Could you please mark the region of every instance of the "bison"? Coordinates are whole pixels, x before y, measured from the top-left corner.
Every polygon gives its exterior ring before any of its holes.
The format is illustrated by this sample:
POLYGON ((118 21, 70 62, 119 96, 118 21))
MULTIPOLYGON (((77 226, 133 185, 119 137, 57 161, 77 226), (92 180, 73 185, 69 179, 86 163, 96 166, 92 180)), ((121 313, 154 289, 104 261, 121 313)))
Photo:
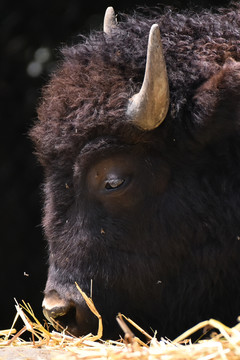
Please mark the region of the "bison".
POLYGON ((172 338, 198 321, 213 317, 231 325, 236 321, 240 311, 240 70, 240 5, 232 4, 227 8, 176 11, 169 7, 162 9, 143 9, 128 16, 122 13, 118 22, 112 8, 108 8, 105 16, 104 31, 94 31, 87 37, 81 36, 79 43, 62 49, 62 59, 45 88, 38 109, 38 118, 31 131, 38 158, 45 171, 43 225, 49 248, 49 270, 43 305, 44 313, 48 319, 55 319, 77 337, 97 330, 98 320, 90 311, 76 287, 75 282, 91 297, 103 319, 104 338, 117 337, 120 331, 115 318, 119 311, 131 318, 147 331, 157 330, 159 335, 172 338))

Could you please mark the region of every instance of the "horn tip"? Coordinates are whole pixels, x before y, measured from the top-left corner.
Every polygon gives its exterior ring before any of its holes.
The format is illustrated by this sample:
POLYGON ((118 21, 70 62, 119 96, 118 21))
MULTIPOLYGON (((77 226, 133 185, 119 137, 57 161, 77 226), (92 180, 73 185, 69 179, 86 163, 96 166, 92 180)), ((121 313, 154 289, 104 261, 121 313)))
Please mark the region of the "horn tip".
POLYGON ((104 20, 103 31, 107 34, 109 34, 112 28, 114 28, 116 25, 116 18, 114 8, 112 6, 108 6, 105 12, 104 20))
POLYGON ((156 23, 152 25, 151 28, 152 31, 157 31, 154 29, 159 29, 159 25, 156 23))
POLYGON ((151 27, 149 34, 149 38, 154 38, 152 37, 160 38, 160 29, 158 24, 153 24, 151 27))
POLYGON ((114 8, 112 6, 108 6, 105 12, 105 17, 111 17, 109 18, 115 17, 115 15, 114 8))
POLYGON ((106 12, 109 12, 114 13, 114 8, 112 6, 108 6, 106 10, 106 12))

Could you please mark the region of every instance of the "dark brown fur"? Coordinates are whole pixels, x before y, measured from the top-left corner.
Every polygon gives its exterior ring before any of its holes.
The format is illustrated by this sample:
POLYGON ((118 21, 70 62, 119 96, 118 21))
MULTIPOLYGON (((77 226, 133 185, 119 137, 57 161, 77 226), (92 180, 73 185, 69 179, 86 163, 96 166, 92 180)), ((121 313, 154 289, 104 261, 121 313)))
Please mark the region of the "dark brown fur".
POLYGON ((137 13, 130 17, 123 15, 117 28, 109 35, 96 31, 76 45, 63 50, 63 60, 44 90, 41 104, 38 110, 39 120, 31 132, 38 157, 45 169, 45 211, 43 223, 49 244, 49 274, 45 295, 56 293, 75 309, 72 320, 66 320, 73 332, 78 335, 88 331, 91 322, 85 312, 82 300, 74 285, 75 280, 87 293, 93 279, 94 301, 104 320, 105 337, 118 334, 114 318, 120 310, 144 327, 158 329, 160 335, 173 337, 198 321, 211 317, 233 324, 239 313, 239 276, 240 194, 240 149, 239 144, 240 104, 240 7, 233 4, 229 9, 175 12, 168 8, 162 16, 154 12, 144 16, 137 13), (144 73, 148 34, 151 25, 157 22, 160 26, 170 86, 170 108, 164 123, 154 131, 146 132, 137 129, 126 116, 127 100, 140 89, 144 73), (104 187, 106 169, 127 184, 125 190, 109 191, 104 187), (129 183, 127 173, 131 174, 129 183))

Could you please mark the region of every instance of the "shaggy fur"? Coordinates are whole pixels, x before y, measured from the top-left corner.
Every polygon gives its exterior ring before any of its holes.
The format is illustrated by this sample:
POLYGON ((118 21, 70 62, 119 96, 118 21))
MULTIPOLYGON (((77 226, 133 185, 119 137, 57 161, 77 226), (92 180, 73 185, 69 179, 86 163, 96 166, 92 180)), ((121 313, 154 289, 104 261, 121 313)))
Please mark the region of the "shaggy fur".
MULTIPOLYGON (((56 291, 62 298, 73 301, 77 306, 82 302, 73 285, 76 280, 85 291, 89 291, 90 282, 93 278, 94 294, 93 299, 104 319, 105 337, 118 332, 113 318, 120 310, 144 327, 157 329, 161 335, 173 337, 198 321, 211 317, 215 317, 230 324, 235 322, 240 311, 239 304, 240 267, 239 262, 240 154, 239 141, 240 61, 240 6, 233 5, 228 9, 175 12, 168 8, 161 16, 157 10, 131 16, 121 15, 121 20, 110 36, 96 31, 75 46, 63 49, 63 60, 43 91, 42 101, 38 111, 39 120, 31 132, 38 158, 44 167, 46 175, 44 229, 49 242, 49 276, 45 293, 56 291), (160 27, 170 86, 170 108, 164 123, 155 131, 145 132, 134 127, 126 116, 127 100, 139 90, 143 79, 149 30, 152 23, 158 23, 160 27), (110 157, 118 164, 125 157, 139 176, 134 188, 127 196, 106 198, 90 191, 91 170, 110 157)), ((77 334, 81 334, 79 322, 77 334)))
MULTIPOLYGON (((40 160, 43 164, 54 162, 60 156, 63 160, 64 153, 71 158, 77 153, 84 142, 101 134, 114 132, 126 122, 125 110, 128 98, 138 91, 142 83, 145 65, 147 42, 150 26, 154 23, 158 23, 160 27, 170 84, 171 103, 170 118, 178 128, 177 132, 182 129, 183 113, 188 111, 194 92, 201 84, 222 67, 229 56, 239 61, 240 55, 239 41, 240 33, 240 21, 238 8, 234 7, 229 10, 220 10, 213 13, 206 11, 199 13, 173 13, 170 8, 163 16, 144 18, 137 14, 132 17, 124 17, 110 37, 106 37, 102 32, 95 32, 76 46, 63 49, 64 59, 58 71, 54 74, 50 83, 44 90, 42 104, 39 109, 40 122, 31 133, 35 142, 40 160)), ((191 121, 204 122, 205 114, 192 114, 191 121)))

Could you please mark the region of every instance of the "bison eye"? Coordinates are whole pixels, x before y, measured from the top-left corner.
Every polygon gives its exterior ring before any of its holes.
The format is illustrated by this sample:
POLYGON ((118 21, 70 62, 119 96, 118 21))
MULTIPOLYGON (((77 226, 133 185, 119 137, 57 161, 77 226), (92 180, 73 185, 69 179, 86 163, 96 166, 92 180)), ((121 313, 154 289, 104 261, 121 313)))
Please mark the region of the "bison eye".
POLYGON ((113 190, 119 188, 125 181, 124 179, 112 178, 114 179, 109 179, 105 181, 105 189, 109 190, 113 190))

